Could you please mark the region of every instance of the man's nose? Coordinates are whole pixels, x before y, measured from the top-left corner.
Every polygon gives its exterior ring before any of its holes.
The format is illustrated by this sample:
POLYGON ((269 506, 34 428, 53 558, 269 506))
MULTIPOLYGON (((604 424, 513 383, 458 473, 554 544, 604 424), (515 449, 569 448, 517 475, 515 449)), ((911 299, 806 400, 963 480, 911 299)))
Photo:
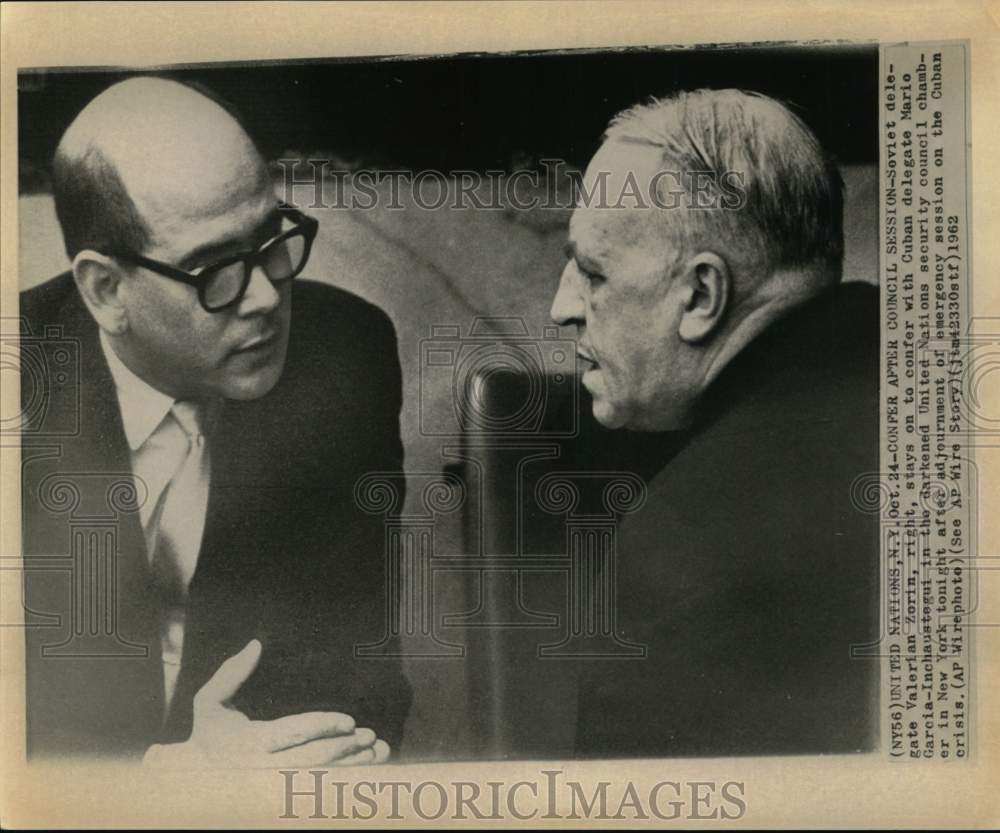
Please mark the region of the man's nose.
POLYGON ((579 275, 574 263, 568 262, 561 275, 559 285, 550 310, 550 317, 556 324, 563 325, 584 321, 585 308, 579 289, 579 275))
POLYGON ((246 293, 240 303, 239 308, 241 314, 248 315, 268 312, 277 307, 281 300, 281 296, 275 286, 270 280, 262 267, 258 266, 252 270, 250 281, 246 293))

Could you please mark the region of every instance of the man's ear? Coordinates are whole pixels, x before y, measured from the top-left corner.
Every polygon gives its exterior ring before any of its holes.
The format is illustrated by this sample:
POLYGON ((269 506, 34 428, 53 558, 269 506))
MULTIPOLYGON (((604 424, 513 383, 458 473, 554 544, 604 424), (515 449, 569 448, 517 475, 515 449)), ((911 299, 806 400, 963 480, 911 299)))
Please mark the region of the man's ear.
POLYGON ((128 327, 128 319, 122 295, 122 284, 123 276, 121 270, 115 262, 103 254, 90 250, 82 250, 75 257, 72 264, 72 270, 79 292, 90 312, 100 327, 110 335, 123 335, 128 327))
POLYGON ((729 307, 732 289, 732 282, 729 268, 724 258, 712 252, 700 252, 688 260, 682 278, 684 288, 683 309, 678 331, 681 339, 688 343, 700 343, 718 329, 729 307))

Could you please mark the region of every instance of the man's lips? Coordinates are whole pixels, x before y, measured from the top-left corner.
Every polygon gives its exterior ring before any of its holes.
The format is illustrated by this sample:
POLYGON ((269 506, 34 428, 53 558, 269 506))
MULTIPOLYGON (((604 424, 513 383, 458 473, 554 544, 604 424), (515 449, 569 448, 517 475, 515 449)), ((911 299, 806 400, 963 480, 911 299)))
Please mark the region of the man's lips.
POLYGON ((582 360, 588 363, 593 367, 598 367, 598 362, 588 354, 578 349, 577 353, 577 357, 582 360))
POLYGON ((251 339, 236 349, 237 353, 267 349, 277 341, 278 335, 278 330, 273 330, 251 339))

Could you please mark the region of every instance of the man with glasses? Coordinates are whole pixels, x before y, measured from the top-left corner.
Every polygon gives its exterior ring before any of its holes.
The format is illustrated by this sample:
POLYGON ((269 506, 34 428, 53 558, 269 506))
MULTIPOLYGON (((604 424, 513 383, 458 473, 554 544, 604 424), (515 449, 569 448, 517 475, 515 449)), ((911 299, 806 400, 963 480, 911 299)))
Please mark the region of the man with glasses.
POLYGON ((79 354, 78 383, 34 385, 28 365, 22 367, 24 545, 26 574, 28 751, 32 755, 144 756, 146 762, 279 766, 382 762, 399 743, 410 694, 398 661, 355 659, 355 645, 377 642, 384 632, 383 531, 380 519, 362 513, 353 498, 354 483, 366 472, 401 470, 401 382, 393 327, 382 311, 340 289, 295 279, 307 265, 318 222, 277 200, 264 160, 232 112, 209 95, 167 79, 140 76, 114 85, 89 103, 64 133, 53 164, 54 195, 71 271, 21 295, 21 315, 30 334, 57 334, 79 354), (42 408, 28 407, 41 389, 42 408), (79 430, 58 433, 68 421, 79 430))

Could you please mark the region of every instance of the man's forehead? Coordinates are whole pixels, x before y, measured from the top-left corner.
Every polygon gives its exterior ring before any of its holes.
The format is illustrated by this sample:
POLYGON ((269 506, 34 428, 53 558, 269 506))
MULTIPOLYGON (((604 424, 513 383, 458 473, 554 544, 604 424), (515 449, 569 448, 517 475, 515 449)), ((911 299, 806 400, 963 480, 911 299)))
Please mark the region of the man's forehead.
MULTIPOLYGON (((268 226, 280 221, 279 204, 273 192, 268 191, 246 200, 228 205, 223 209, 196 218, 188 214, 169 212, 166 203, 152 213, 156 221, 150 224, 152 248, 160 251, 157 255, 172 261, 180 257, 189 257, 196 252, 202 254, 214 252, 218 255, 247 248, 268 226)), ((149 211, 148 206, 142 206, 140 210, 149 211)))
POLYGON ((624 192, 628 192, 635 184, 646 194, 656 174, 663 168, 663 158, 661 149, 647 143, 619 140, 608 140, 600 147, 588 166, 584 178, 585 187, 589 192, 600 187, 602 180, 612 202, 624 192))
POLYGON ((113 160, 128 191, 137 202, 143 197, 174 201, 178 210, 199 210, 203 205, 247 195, 259 191, 266 174, 263 163, 250 141, 236 125, 232 123, 226 131, 202 131, 185 128, 149 138, 146 154, 138 154, 129 150, 119 154, 113 160))
POLYGON ((602 146, 589 165, 583 181, 585 192, 570 220, 570 239, 580 252, 595 259, 619 259, 624 252, 647 243, 651 234, 655 233, 655 223, 664 219, 658 215, 663 210, 654 205, 649 197, 649 188, 655 174, 662 168, 660 154, 656 148, 645 144, 609 141, 602 146))
POLYGON ((273 214, 278 202, 265 168, 263 177, 250 166, 242 171, 234 169, 229 176, 216 176, 209 172, 200 180, 182 177, 171 183, 168 177, 148 177, 131 191, 132 199, 150 231, 152 248, 160 251, 159 256, 169 260, 189 256, 196 250, 215 245, 236 249, 243 248, 273 214))
POLYGON ((250 202, 258 202, 272 195, 271 181, 265 165, 254 153, 236 153, 220 158, 208 148, 192 156, 169 154, 150 165, 121 171, 123 183, 144 218, 152 222, 156 216, 163 215, 194 221, 229 211, 235 207, 250 202))
POLYGON ((645 209, 619 208, 596 206, 585 207, 581 206, 574 210, 570 223, 570 237, 577 245, 586 247, 588 251, 596 255, 600 251, 608 251, 624 246, 634 246, 646 242, 652 230, 653 211, 645 209))

